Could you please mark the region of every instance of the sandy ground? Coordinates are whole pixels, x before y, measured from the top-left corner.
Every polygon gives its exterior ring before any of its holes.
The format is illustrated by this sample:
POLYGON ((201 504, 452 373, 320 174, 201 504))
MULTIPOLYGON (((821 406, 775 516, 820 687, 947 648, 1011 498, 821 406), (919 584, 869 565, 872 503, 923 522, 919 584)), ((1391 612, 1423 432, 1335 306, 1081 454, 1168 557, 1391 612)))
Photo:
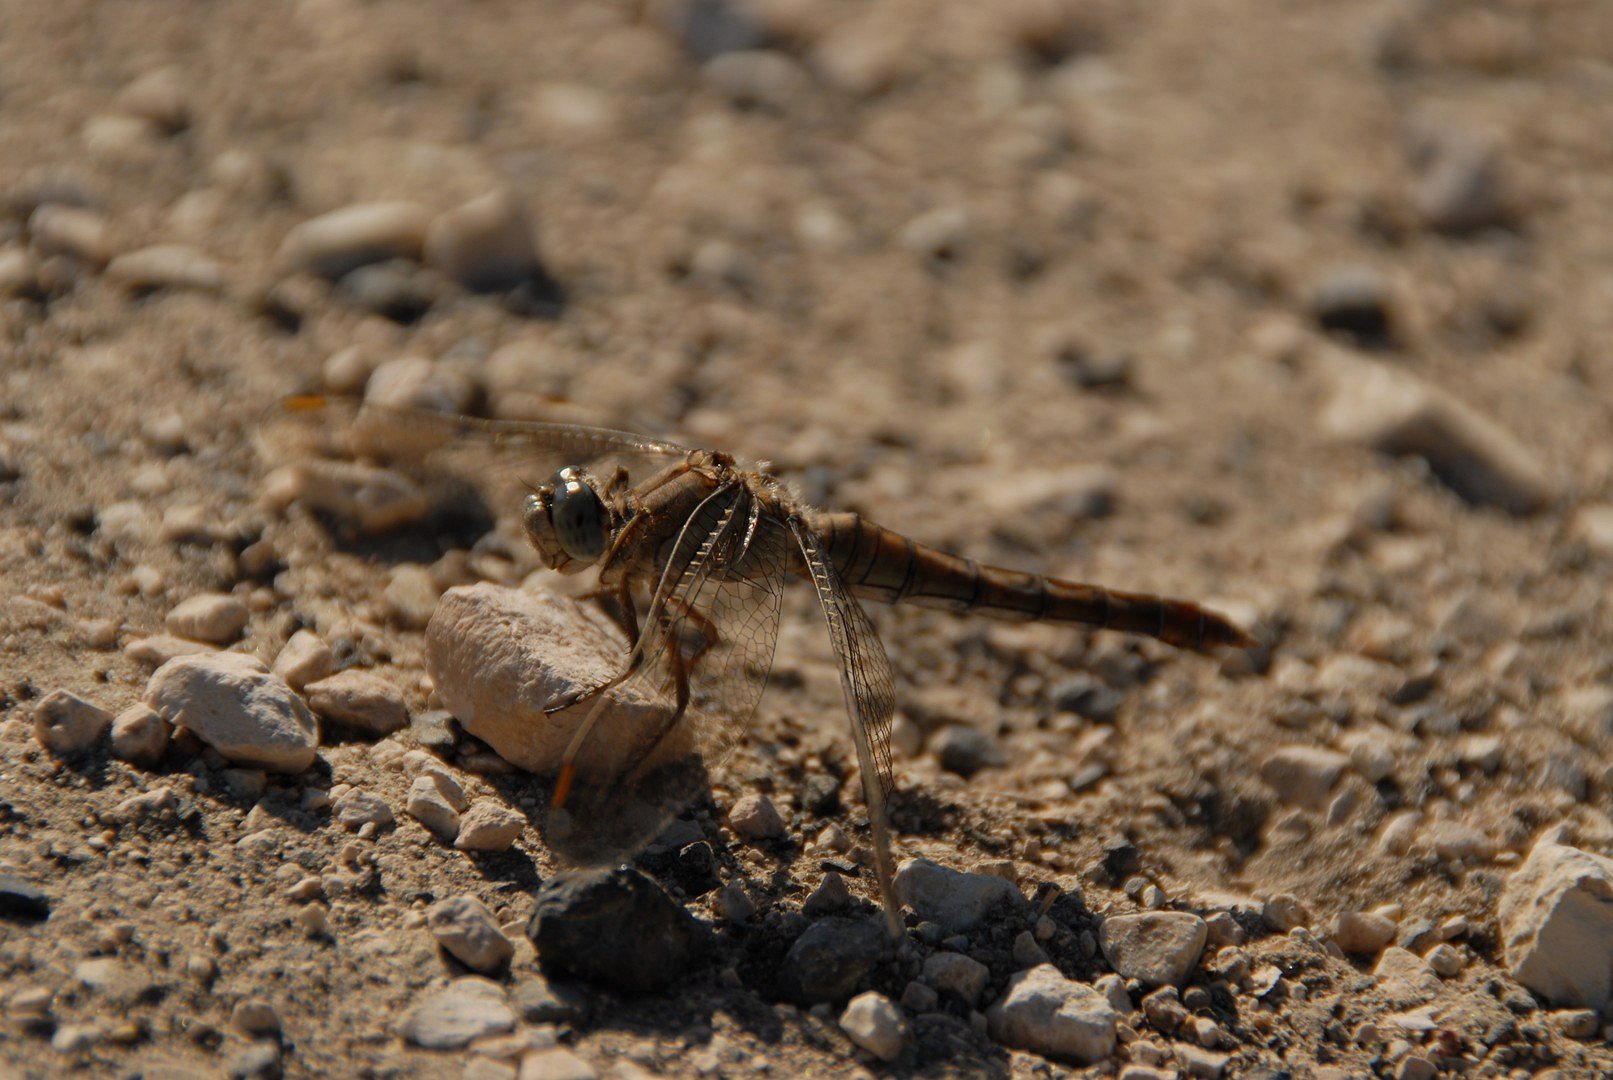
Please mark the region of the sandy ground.
MULTIPOLYGON (((532 831, 501 856, 475 857, 441 844, 403 812, 417 732, 329 740, 308 772, 262 775, 182 738, 153 766, 124 763, 103 746, 66 761, 35 741, 36 703, 63 689, 116 714, 142 697, 153 666, 137 646, 189 595, 228 592, 251 612, 234 648, 269 661, 301 626, 400 690, 416 720, 437 707, 422 664, 422 620, 387 589, 403 566, 518 580, 537 560, 507 544, 462 557, 484 528, 458 520, 359 536, 264 495, 274 465, 253 447, 269 405, 290 392, 355 389, 375 363, 424 357, 472 412, 603 422, 769 460, 808 497, 995 563, 1213 602, 1255 627, 1265 646, 1224 663, 1113 635, 889 609, 873 612, 899 678, 898 854, 1010 877, 1055 920, 1044 950, 1079 982, 1110 972, 1093 939, 1099 917, 1157 907, 1225 917, 1181 996, 1191 1020, 1140 1009, 1124 1017, 1115 1054, 1090 1067, 1005 1047, 983 1017, 1025 962, 1011 947, 1026 919, 1005 914, 956 943, 991 973, 973 1003, 908 990, 937 943, 920 936, 859 984, 907 1004, 907 1045, 888 1065, 852 1046, 829 1008, 783 1002, 775 972, 829 863, 825 827, 861 836, 852 754, 832 656, 808 594, 790 595, 770 692, 696 823, 757 911, 740 923, 712 891, 683 900, 718 929, 718 946, 670 990, 636 998, 593 989, 593 1009, 553 1033, 598 1075, 1054 1074, 1397 1075, 1608 1074, 1613 1059, 1599 1027, 1532 996, 1511 977, 1496 912, 1508 875, 1546 831, 1591 852, 1611 851, 1608 601, 1613 309, 1613 8, 1603 3, 919 3, 603 4, 420 0, 112 4, 11 0, 0 25, 0 867, 46 893, 49 919, 0 918, 0 1074, 509 1076, 539 1025, 472 1050, 427 1051, 399 1036, 408 1011, 466 968, 439 950, 422 914, 445 896, 478 896, 516 936, 554 864, 532 831), (433 214, 506 190, 534 226, 547 284, 482 295, 408 257, 334 283, 297 267, 281 244, 299 223, 351 204, 408 199, 433 214), (1401 944, 1446 971, 1419 1001, 1336 945, 1335 917, 1388 905, 1401 944), (374 792, 395 809, 397 824, 356 838, 307 794, 337 784, 374 792), (747 846, 721 823, 728 806, 767 793, 790 821, 786 839, 747 846), (1271 756, 1292 747, 1322 750, 1320 791, 1287 784, 1271 756), (933 749, 962 725, 986 735, 960 776, 933 749), (181 273, 114 259, 159 244, 183 245, 181 273), (163 787, 177 810, 131 821, 124 800, 163 787), (1463 419, 1390 424, 1409 395, 1463 419), (1384 371, 1400 381, 1387 397, 1350 398, 1384 371), (88 986, 82 964, 110 957, 122 966, 88 986), (297 886, 311 874, 342 881, 321 898, 297 886)), ((462 745, 447 765, 479 797, 542 798, 462 745)), ((538 977, 524 939, 500 986, 538 977)))

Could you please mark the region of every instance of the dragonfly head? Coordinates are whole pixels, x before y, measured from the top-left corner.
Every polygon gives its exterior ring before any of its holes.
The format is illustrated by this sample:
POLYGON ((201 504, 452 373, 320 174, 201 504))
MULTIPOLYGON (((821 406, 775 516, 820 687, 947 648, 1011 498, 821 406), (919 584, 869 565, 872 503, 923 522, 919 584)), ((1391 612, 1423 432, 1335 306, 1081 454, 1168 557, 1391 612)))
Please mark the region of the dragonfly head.
POLYGON ((598 561, 607 549, 610 529, 609 514, 589 474, 579 467, 567 467, 560 470, 545 484, 535 489, 526 499, 522 525, 528 539, 551 569, 564 573, 580 572, 598 561))

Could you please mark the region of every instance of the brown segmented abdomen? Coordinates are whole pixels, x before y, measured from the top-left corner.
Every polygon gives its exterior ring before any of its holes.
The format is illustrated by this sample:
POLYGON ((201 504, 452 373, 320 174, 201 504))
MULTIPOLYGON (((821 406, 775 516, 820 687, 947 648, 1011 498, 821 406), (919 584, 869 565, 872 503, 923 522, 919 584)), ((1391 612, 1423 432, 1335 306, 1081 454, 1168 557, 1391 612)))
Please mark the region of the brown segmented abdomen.
POLYGON ((893 604, 900 603, 1020 621, 1049 621, 1120 630, 1154 637, 1178 647, 1202 652, 1226 645, 1248 647, 1254 643, 1248 634, 1224 617, 1189 601, 1119 591, 994 567, 935 549, 850 512, 813 515, 811 522, 847 586, 860 597, 893 604))

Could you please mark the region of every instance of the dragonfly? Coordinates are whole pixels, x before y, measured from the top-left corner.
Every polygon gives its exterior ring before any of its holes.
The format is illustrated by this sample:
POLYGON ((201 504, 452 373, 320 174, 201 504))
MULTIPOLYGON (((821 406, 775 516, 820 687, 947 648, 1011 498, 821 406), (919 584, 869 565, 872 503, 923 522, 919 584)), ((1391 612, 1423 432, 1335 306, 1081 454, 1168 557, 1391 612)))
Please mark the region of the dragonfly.
MULTIPOLYGON (((1200 653, 1253 646, 1254 639, 1231 619, 1197 603, 1005 569, 937 549, 852 512, 823 512, 808 505, 764 466, 747 466, 728 453, 601 427, 536 421, 500 421, 360 403, 342 421, 317 424, 320 431, 346 430, 348 454, 391 462, 457 461, 484 476, 492 459, 557 462, 561 466, 542 483, 523 482, 520 531, 546 567, 565 576, 591 570, 627 645, 616 674, 551 703, 546 714, 582 713, 559 766, 549 802, 551 831, 586 852, 590 835, 612 837, 595 845, 609 858, 642 846, 688 804, 713 767, 741 740, 769 679, 787 584, 804 580, 816 594, 836 660, 869 824, 874 872, 889 929, 900 933, 888 808, 896 789, 889 739, 896 698, 892 667, 863 601, 1022 621, 1039 621, 1130 632, 1200 653), (613 704, 649 702, 656 722, 628 726, 612 723, 613 704), (666 748, 674 742, 691 752, 668 765, 666 748)), ((287 412, 325 418, 339 406, 336 398, 289 398, 287 412)))

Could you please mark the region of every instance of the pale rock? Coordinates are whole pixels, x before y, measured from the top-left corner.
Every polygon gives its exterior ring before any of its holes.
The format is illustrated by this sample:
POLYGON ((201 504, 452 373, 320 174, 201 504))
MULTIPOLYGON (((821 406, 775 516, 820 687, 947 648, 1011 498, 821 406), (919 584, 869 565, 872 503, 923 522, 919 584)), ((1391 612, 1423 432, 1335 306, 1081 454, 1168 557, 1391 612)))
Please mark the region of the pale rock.
POLYGON ((424 238, 424 262, 471 291, 494 292, 512 288, 543 275, 531 225, 513 193, 499 189, 438 215, 431 223, 424 238))
POLYGON ((947 994, 971 1007, 976 1004, 989 979, 989 969, 982 963, 962 954, 949 952, 939 952, 926 959, 922 969, 924 981, 939 992, 947 994))
POLYGON ((277 655, 272 670, 294 689, 300 692, 308 685, 330 676, 335 671, 335 658, 333 650, 315 631, 302 628, 294 633, 277 655))
POLYGON ((402 694, 392 683, 373 673, 349 669, 306 685, 303 691, 310 708, 318 715, 332 722, 372 735, 382 736, 404 728, 408 723, 408 710, 402 694))
POLYGON ((281 1030, 281 1021, 272 1004, 262 999, 248 998, 237 1003, 231 1012, 231 1025, 235 1030, 249 1036, 266 1037, 279 1034, 281 1030))
POLYGON ((475 388, 465 376, 452 368, 441 365, 425 357, 407 356, 383 362, 375 368, 365 385, 364 401, 368 404, 392 408, 413 409, 450 414, 462 414, 469 408, 475 396, 475 388))
POLYGON ((1439 858, 1449 860, 1487 860, 1495 854, 1496 843, 1479 829, 1463 821, 1442 820, 1428 823, 1423 829, 1422 840, 1430 846, 1439 858))
POLYGON ((130 639, 124 643, 123 653, 131 659, 152 667, 160 667, 169 661, 182 656, 207 655, 218 651, 217 647, 204 642, 194 641, 165 634, 159 634, 130 639))
POLYGON ((1432 969, 1443 979, 1450 979, 1461 973, 1465 965, 1461 951, 1448 943, 1442 943, 1429 950, 1425 958, 1432 969))
POLYGON ((900 1055, 906 1038, 906 1026, 899 1009, 890 999, 875 991, 868 991, 851 999, 839 1019, 840 1028, 854 1044, 884 1061, 893 1061, 900 1055))
POLYGON ((1356 911, 1340 913, 1334 920, 1333 935, 1335 941, 1344 952, 1360 955, 1376 955, 1394 940, 1397 929, 1396 923, 1381 913, 1356 911))
POLYGON ((715 909, 722 920, 731 924, 742 924, 748 922, 757 912, 757 906, 739 881, 730 881, 718 891, 714 904, 715 909))
POLYGON ((1409 851, 1416 838, 1424 817, 1421 811, 1414 810, 1404 810, 1391 815, 1384 824, 1378 835, 1378 843, 1382 850, 1395 855, 1404 855, 1409 851))
POLYGON ((226 283, 223 267, 215 260, 192 247, 178 244, 158 244, 121 254, 111 260, 104 271, 108 280, 134 292, 162 289, 185 289, 213 293, 222 292, 226 283))
POLYGON ((1364 729, 1347 731, 1340 738, 1341 745, 1348 755, 1350 763, 1357 773, 1370 783, 1375 784, 1390 776, 1399 758, 1400 740, 1397 734, 1377 724, 1364 729))
POLYGON ((1569 527, 1570 534, 1592 554, 1604 558, 1613 556, 1613 504, 1598 504, 1582 507, 1574 513, 1569 527))
POLYGON ((460 829, 460 815, 446 796, 435 776, 427 774, 418 776, 413 780, 407 798, 406 811, 440 839, 448 843, 455 839, 460 829))
POLYGON ((152 818, 166 817, 177 808, 177 801, 171 789, 165 786, 159 786, 148 791, 133 795, 119 802, 113 809, 113 816, 117 821, 136 823, 152 818))
POLYGON ((395 819, 391 808, 383 798, 371 792, 355 788, 348 791, 333 801, 332 812, 334 819, 350 831, 356 831, 367 825, 380 827, 392 824, 395 819))
POLYGON ((496 852, 508 850, 520 836, 527 822, 522 815, 494 799, 483 798, 475 800, 461 815, 459 833, 454 845, 458 850, 496 852))
POLYGON ((95 210, 56 203, 45 203, 34 210, 28 221, 29 236, 36 252, 43 255, 63 254, 98 267, 105 265, 113 255, 110 227, 102 214, 95 210))
POLYGON ((1136 978, 1148 986, 1180 985, 1186 982, 1197 965, 1207 939, 1207 926, 1202 918, 1192 913, 1155 911, 1145 913, 1110 916, 1102 921, 1099 934, 1100 947, 1111 967, 1125 979, 1136 978))
POLYGON ((1536 843, 1525 862, 1507 879, 1498 909, 1506 966, 1518 981, 1553 1004, 1605 1010, 1613 996, 1613 859, 1547 840, 1536 843))
POLYGON ((589 1063, 568 1049, 556 1046, 532 1050, 522 1057, 517 1080, 597 1080, 598 1073, 589 1063))
POLYGON ((161 715, 141 701, 132 705, 116 716, 111 725, 111 744, 114 757, 147 768, 158 763, 166 752, 171 734, 171 726, 161 715))
POLYGON ((709 60, 702 66, 701 74, 705 83, 738 107, 763 107, 780 112, 786 111, 810 89, 811 80, 801 65, 780 51, 771 49, 753 49, 726 52, 709 60))
POLYGON ((1126 988, 1125 980, 1119 976, 1111 973, 1097 977, 1094 984, 1095 988, 1102 995, 1119 1017, 1125 1017, 1134 1011, 1134 1005, 1126 988))
POLYGON ((320 736, 316 720, 288 685, 255 659, 234 652, 175 657, 156 671, 148 683, 144 701, 171 724, 187 729, 234 763, 284 772, 299 772, 312 764, 320 736))
POLYGON ((737 799, 728 815, 728 824, 741 839, 751 843, 778 839, 786 835, 786 826, 782 816, 770 798, 762 794, 750 794, 737 799))
POLYGON ((1260 767, 1261 778, 1285 803, 1309 809, 1321 809, 1326 805, 1334 783, 1350 760, 1342 754, 1320 747, 1293 745, 1277 749, 1263 761, 1260 767))
POLYGON ((240 636, 250 618, 249 609, 241 600, 227 594, 203 593, 186 599, 170 610, 165 618, 165 627, 169 633, 179 637, 220 645, 228 644, 240 636))
POLYGON ((1403 1008, 1423 1003, 1438 995, 1441 989, 1441 982, 1438 976, 1423 958, 1408 950, 1397 946, 1390 946, 1383 951, 1374 969, 1374 974, 1379 978, 1379 989, 1389 1001, 1397 1007, 1403 1008))
POLYGON ((919 857, 901 862, 894 876, 894 888, 898 898, 912 908, 921 918, 936 922, 949 934, 961 933, 971 929, 998 907, 1020 909, 1025 906, 1024 896, 1011 882, 993 875, 964 873, 919 857))
POLYGON ((57 757, 68 758, 84 754, 95 748, 112 724, 113 718, 109 712, 65 690, 56 690, 41 699, 33 708, 33 725, 35 737, 39 744, 57 757))
POLYGON ((0 295, 10 296, 36 293, 39 287, 39 265, 30 251, 20 247, 0 248, 0 295))
POLYGON ((458 896, 445 899, 431 906, 426 913, 427 926, 443 948, 468 967, 482 974, 491 975, 502 969, 514 954, 514 945, 502 932, 492 913, 481 900, 468 896, 458 896))
POLYGON ((991 1036, 1000 1043, 1053 1058, 1092 1065, 1107 1058, 1116 1047, 1118 1017, 1104 996, 1089 986, 1066 978, 1050 963, 1013 975, 1005 992, 986 1013, 991 1036))
POLYGON ((428 625, 441 591, 427 567, 406 563, 393 569, 383 596, 390 614, 396 623, 408 629, 421 630, 428 625))
POLYGON ((120 91, 114 103, 119 112, 148 122, 168 133, 178 132, 188 125, 190 117, 189 95, 186 78, 181 68, 170 65, 156 68, 134 79, 120 91))
POLYGON ((338 278, 361 266, 394 258, 416 258, 420 254, 431 218, 430 212, 418 204, 406 202, 376 202, 351 205, 308 220, 292 229, 282 243, 277 260, 283 266, 329 278, 338 278))
POLYGON ((844 879, 837 871, 829 870, 825 874, 819 885, 803 902, 802 911, 809 916, 824 915, 842 910, 851 905, 852 895, 844 879))
POLYGON ((430 994, 409 1010, 402 1022, 402 1034, 407 1042, 429 1049, 452 1050, 461 1048, 478 1038, 508 1032, 515 1027, 516 1017, 503 990, 498 984, 480 976, 466 976, 452 981, 446 988, 430 994))
MULTIPOLYGON (((453 588, 444 593, 427 629, 425 662, 441 700, 468 734, 485 741, 505 761, 536 774, 556 772, 572 737, 594 704, 586 701, 546 716, 548 706, 608 681, 619 671, 627 649, 618 629, 601 612, 571 600, 483 583, 453 588)), ((658 700, 618 689, 599 718, 598 730, 616 733, 612 739, 587 739, 576 760, 578 781, 613 773, 619 765, 619 747, 659 736, 665 715, 658 700)), ((680 731, 663 741, 661 749, 648 760, 649 767, 681 759, 692 749, 687 731, 680 731)))
POLYGON ((1557 498, 1558 488, 1533 452, 1493 421, 1407 372, 1373 362, 1340 356, 1333 363, 1334 397, 1322 414, 1322 426, 1338 439, 1364 444, 1386 454, 1423 456, 1437 477, 1470 502, 1495 505, 1517 515, 1536 513, 1557 498))

